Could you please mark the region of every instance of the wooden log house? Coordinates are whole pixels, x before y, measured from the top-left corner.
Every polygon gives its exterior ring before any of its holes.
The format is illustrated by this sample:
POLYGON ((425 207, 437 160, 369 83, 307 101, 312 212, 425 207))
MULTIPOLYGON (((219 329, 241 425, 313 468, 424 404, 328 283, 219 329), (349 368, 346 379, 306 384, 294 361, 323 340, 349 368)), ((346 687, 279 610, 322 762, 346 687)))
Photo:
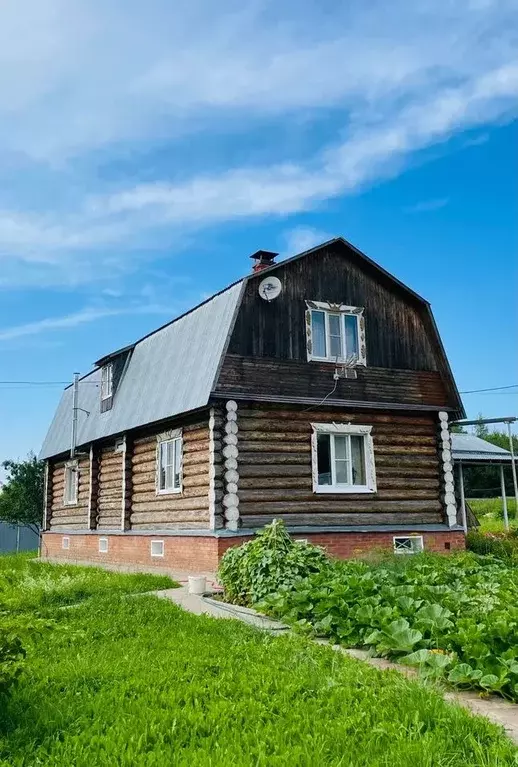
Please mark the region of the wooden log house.
POLYGON ((132 345, 102 357, 77 386, 77 438, 71 455, 70 434, 74 409, 72 386, 65 390, 41 452, 47 464, 42 557, 188 571, 214 571, 223 551, 246 540, 272 519, 282 519, 297 537, 323 545, 335 556, 346 557, 370 548, 387 547, 402 553, 425 549, 440 551, 464 547, 454 488, 449 420, 463 416, 463 407, 428 303, 340 237, 276 265, 274 253, 255 253, 253 273, 132 345))

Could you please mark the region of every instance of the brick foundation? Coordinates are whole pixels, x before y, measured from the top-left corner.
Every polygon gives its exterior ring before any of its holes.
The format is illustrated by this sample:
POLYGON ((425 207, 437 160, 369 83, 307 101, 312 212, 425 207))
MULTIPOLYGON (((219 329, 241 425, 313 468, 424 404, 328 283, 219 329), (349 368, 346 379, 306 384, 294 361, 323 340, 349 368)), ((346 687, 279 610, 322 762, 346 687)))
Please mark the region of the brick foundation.
MULTIPOLYGON (((147 535, 87 533, 46 532, 42 535, 41 558, 79 563, 105 564, 147 570, 212 573, 217 570, 218 563, 225 551, 250 539, 250 535, 238 535, 231 537, 223 537, 213 534, 192 536, 188 535, 152 534, 147 535), (151 556, 151 541, 164 541, 164 556, 151 556), (108 538, 108 552, 99 553, 99 538, 108 538), (69 548, 63 549, 63 537, 68 538, 69 548)), ((412 534, 408 532, 338 532, 294 533, 295 537, 323 547, 334 557, 345 559, 376 549, 392 549, 394 535, 406 536, 412 534)), ((461 531, 417 532, 413 533, 423 536, 425 550, 442 553, 465 549, 465 537, 461 531)))

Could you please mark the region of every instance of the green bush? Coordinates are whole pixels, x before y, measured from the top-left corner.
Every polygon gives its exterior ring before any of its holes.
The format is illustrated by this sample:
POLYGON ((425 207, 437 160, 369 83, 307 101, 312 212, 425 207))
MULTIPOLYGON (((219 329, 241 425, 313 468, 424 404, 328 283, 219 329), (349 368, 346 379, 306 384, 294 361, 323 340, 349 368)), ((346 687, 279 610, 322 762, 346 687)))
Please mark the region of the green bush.
POLYGON ((283 586, 289 586, 296 581, 322 569, 329 565, 329 561, 322 549, 303 542, 296 542, 291 539, 282 521, 276 520, 267 526, 250 541, 240 546, 228 549, 221 561, 218 572, 218 578, 224 589, 226 598, 233 603, 248 606, 252 605, 283 586))
POLYGON ((467 549, 481 555, 492 555, 510 564, 514 565, 518 564, 518 535, 515 530, 509 533, 496 533, 476 531, 470 531, 467 536, 467 549))

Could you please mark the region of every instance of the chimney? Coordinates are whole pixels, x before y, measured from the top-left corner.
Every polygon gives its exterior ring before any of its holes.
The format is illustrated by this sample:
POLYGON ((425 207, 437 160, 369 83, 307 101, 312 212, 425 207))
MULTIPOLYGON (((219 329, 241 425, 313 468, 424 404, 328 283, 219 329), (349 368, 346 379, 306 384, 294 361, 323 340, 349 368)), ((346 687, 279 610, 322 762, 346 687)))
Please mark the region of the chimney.
POLYGON ((250 258, 254 259, 253 272, 255 273, 274 265, 274 261, 278 253, 263 250, 259 250, 250 256, 250 258))

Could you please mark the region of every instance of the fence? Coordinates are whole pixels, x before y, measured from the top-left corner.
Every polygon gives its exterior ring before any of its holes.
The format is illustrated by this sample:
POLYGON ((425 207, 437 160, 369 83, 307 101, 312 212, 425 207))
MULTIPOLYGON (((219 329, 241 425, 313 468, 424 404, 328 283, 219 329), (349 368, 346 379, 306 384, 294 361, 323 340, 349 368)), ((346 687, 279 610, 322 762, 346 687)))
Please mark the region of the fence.
POLYGON ((11 553, 20 551, 37 550, 39 543, 39 534, 30 528, 24 526, 10 525, 6 523, 0 523, 0 554, 11 553))

